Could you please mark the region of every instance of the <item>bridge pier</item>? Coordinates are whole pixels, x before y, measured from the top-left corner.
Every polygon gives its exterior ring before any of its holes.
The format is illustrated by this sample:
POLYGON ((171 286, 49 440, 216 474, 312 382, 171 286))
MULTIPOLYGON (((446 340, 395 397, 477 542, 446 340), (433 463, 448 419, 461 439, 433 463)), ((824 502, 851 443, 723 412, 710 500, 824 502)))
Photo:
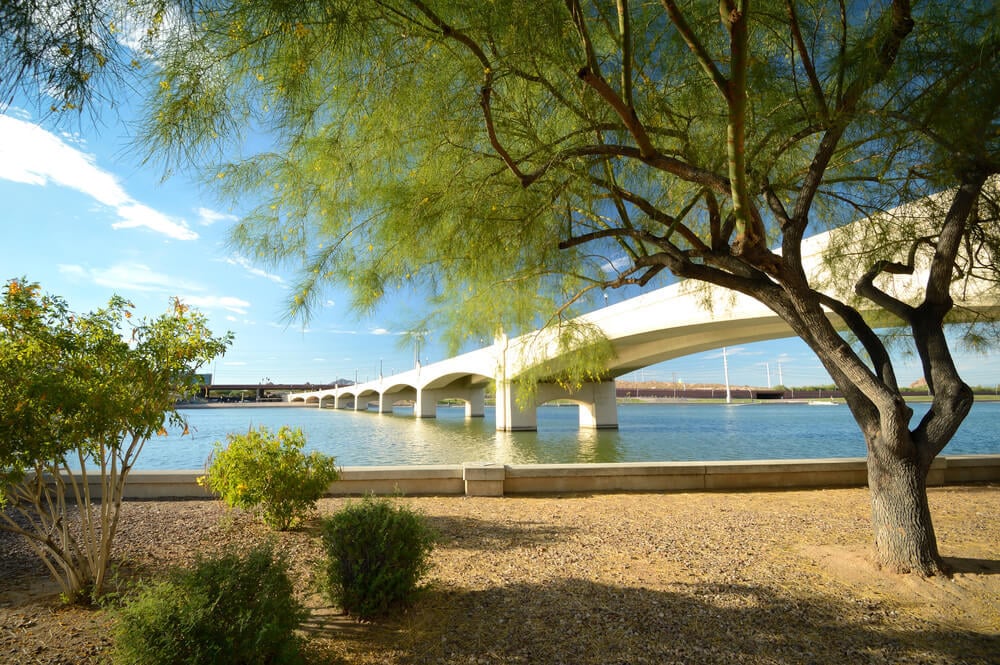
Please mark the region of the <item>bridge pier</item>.
POLYGON ((512 382, 503 382, 497 381, 496 388, 496 431, 537 431, 537 423, 536 403, 532 401, 531 405, 524 405, 524 409, 518 402, 518 398, 521 391, 517 384, 512 382))
POLYGON ((417 418, 436 418, 437 403, 440 397, 439 391, 424 389, 418 389, 416 399, 414 405, 414 416, 417 418))
POLYGON ((618 429, 616 385, 614 381, 605 381, 605 382, 585 384, 577 395, 583 395, 589 393, 589 400, 578 402, 580 411, 579 416, 580 428, 595 429, 618 429))
POLYGON ((482 418, 485 414, 485 388, 470 388, 468 391, 465 406, 465 414, 466 418, 482 418))
POLYGON ((518 399, 520 390, 515 382, 497 383, 496 412, 496 430, 501 431, 537 431, 537 407, 547 402, 559 399, 571 400, 579 406, 579 423, 581 428, 590 429, 618 429, 617 406, 615 385, 613 381, 595 383, 585 383, 579 390, 572 392, 566 390, 555 384, 547 383, 538 384, 535 389, 535 394, 528 404, 521 405, 518 399))

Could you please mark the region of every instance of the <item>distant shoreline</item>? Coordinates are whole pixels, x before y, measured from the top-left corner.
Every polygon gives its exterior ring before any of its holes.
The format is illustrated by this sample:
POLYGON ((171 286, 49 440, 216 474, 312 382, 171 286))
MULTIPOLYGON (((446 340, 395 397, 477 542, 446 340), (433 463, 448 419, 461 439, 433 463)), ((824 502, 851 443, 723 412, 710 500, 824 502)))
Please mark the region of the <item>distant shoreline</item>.
MULTIPOLYGON (((178 410, 195 409, 246 408, 318 408, 316 403, 276 401, 258 402, 249 400, 244 402, 185 403, 176 405, 178 410)), ((709 398, 687 397, 670 398, 666 397, 620 397, 617 401, 617 405, 712 404, 726 403, 725 397, 709 398)), ((845 401, 841 397, 825 398, 751 399, 743 397, 734 397, 731 403, 735 405, 806 404, 845 405, 845 401)), ((976 402, 985 402, 1000 401, 996 395, 976 394, 976 402)), ((912 402, 929 402, 933 398, 923 395, 907 395, 906 400, 912 402)), ((563 403, 557 400, 547 406, 559 406, 563 403)), ((494 406, 492 400, 487 400, 487 406, 494 406)))
POLYGON ((200 403, 185 403, 176 405, 178 409, 201 409, 224 408, 259 408, 268 407, 297 408, 308 407, 317 408, 315 404, 307 404, 303 402, 294 402, 276 401, 266 402, 246 401, 244 402, 222 402, 200 403))

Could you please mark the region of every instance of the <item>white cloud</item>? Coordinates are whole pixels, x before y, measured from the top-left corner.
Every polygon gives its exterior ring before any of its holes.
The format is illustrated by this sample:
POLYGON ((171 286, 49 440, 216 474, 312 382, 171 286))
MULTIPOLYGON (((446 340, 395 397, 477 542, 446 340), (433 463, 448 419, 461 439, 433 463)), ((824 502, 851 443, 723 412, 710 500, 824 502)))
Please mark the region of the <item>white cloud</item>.
MULTIPOLYGON (((212 295, 203 295, 205 289, 197 283, 158 272, 141 263, 120 263, 106 268, 86 268, 82 266, 69 264, 61 264, 57 267, 60 273, 82 280, 87 280, 118 292, 139 291, 143 292, 176 294, 180 291, 195 292, 179 296, 180 300, 186 304, 203 309, 221 309, 240 314, 246 314, 250 306, 249 302, 237 297, 212 295)), ((236 321, 234 317, 228 315, 227 320, 236 321)))
POLYGON ((196 209, 200 225, 208 226, 221 221, 237 221, 238 217, 234 215, 226 213, 222 213, 203 207, 196 209))
POLYGON ((203 309, 224 309, 239 314, 246 314, 250 306, 249 302, 239 298, 230 296, 212 296, 184 295, 179 298, 185 303, 203 309))
POLYGON ((87 268, 77 265, 62 264, 58 266, 58 272, 81 279, 86 279, 98 285, 107 287, 117 291, 135 291, 173 293, 179 288, 187 290, 202 290, 200 286, 154 270, 142 263, 120 263, 106 268, 87 268))
POLYGON ((188 228, 185 221, 172 219, 166 215, 143 204, 133 202, 116 208, 121 221, 112 224, 113 229, 146 227, 151 230, 179 240, 191 240, 199 238, 198 234, 188 228))
POLYGON ((720 359, 724 357, 730 357, 747 354, 746 348, 737 346, 738 347, 726 347, 724 351, 720 350, 717 352, 706 355, 707 359, 720 359))
POLYGON ((67 141, 35 124, 9 115, 0 115, 0 179, 36 186, 46 186, 51 184, 76 190, 115 210, 120 220, 112 225, 115 229, 144 227, 178 240, 192 240, 200 237, 182 220, 176 220, 134 200, 125 190, 115 175, 99 167, 94 156, 72 146, 67 141))
POLYGON ((86 279, 88 276, 86 269, 81 266, 75 265, 59 264, 57 267, 59 272, 66 275, 80 279, 86 279))
POLYGON ((228 264, 238 266, 242 268, 253 275, 265 278, 279 284, 284 284, 283 278, 278 275, 272 274, 254 266, 243 256, 235 255, 224 260, 228 264))
POLYGON ((605 261, 600 267, 601 270, 607 274, 617 274, 628 268, 632 264, 632 260, 629 256, 625 255, 612 260, 601 257, 605 261))
POLYGON ((371 331, 371 334, 378 336, 394 334, 389 330, 379 327, 381 328, 376 328, 371 331))

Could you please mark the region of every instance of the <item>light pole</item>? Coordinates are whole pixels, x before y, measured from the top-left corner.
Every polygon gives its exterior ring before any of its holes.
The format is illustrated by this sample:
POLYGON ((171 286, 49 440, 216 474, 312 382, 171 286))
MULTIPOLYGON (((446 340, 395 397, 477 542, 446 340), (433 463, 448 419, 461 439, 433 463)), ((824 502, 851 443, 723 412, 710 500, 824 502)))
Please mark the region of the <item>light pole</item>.
POLYGON ((729 379, 728 367, 727 352, 726 347, 723 347, 724 375, 725 380, 726 396, 726 402, 727 404, 731 403, 731 393, 729 379))

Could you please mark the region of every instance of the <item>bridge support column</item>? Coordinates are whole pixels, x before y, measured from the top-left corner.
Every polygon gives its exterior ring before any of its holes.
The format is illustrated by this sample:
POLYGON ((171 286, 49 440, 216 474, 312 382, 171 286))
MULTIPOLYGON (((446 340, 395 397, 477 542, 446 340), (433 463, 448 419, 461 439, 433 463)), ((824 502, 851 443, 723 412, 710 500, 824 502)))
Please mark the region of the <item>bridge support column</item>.
POLYGON ((496 430, 501 431, 537 431, 537 415, 534 400, 523 409, 518 402, 518 387, 513 382, 497 382, 496 393, 496 430))
POLYGON ((418 418, 436 418, 438 396, 437 391, 431 390, 418 389, 414 406, 414 415, 418 418))
POLYGON ((378 404, 378 413, 382 414, 387 413, 393 413, 393 399, 383 394, 380 394, 378 404))
POLYGON ((473 388, 468 391, 468 398, 465 407, 465 414, 466 418, 479 418, 484 417, 485 411, 485 388, 473 388))
POLYGON ((618 429, 616 386, 613 380, 604 382, 585 384, 574 396, 580 398, 579 409, 579 422, 580 428, 600 429, 618 429))

